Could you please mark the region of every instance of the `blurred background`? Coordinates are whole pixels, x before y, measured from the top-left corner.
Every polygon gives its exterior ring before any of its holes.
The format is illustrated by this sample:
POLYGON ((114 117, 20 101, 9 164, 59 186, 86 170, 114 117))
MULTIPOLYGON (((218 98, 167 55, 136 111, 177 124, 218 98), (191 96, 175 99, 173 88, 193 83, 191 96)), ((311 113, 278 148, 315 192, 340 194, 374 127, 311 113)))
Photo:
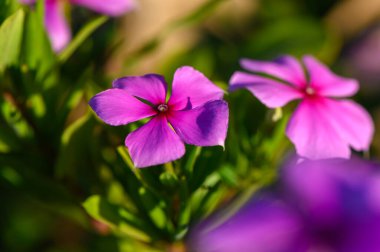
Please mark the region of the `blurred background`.
MULTIPOLYGON (((239 198, 243 201, 259 188, 276 180, 276 170, 292 147, 283 134, 290 108, 283 111, 283 118, 273 124, 272 114, 245 90, 225 95, 230 105, 230 124, 225 151, 218 147, 206 148, 187 146, 187 156, 173 164, 175 173, 171 173, 167 165, 135 171, 123 145, 125 136, 140 124, 117 127, 111 127, 99 121, 86 103, 94 94, 111 87, 112 80, 122 76, 156 73, 164 75, 169 84, 175 70, 181 65, 191 65, 202 72, 226 91, 231 74, 239 68, 239 59, 243 57, 269 60, 286 53, 299 57, 305 54, 312 54, 330 66, 339 75, 357 78, 361 84, 361 89, 355 99, 369 110, 378 127, 380 120, 380 0, 319 0, 192 0, 137 0, 138 8, 117 19, 100 19, 99 15, 84 8, 71 6, 69 18, 76 45, 58 55, 53 53, 40 22, 41 13, 27 6, 22 6, 15 0, 2 0, 0 4, 0 23, 22 8, 24 15, 20 32, 23 38, 14 61, 6 60, 13 56, 5 50, 0 63, 0 252, 43 251, 51 252, 168 251, 186 251, 184 243, 189 227, 233 199, 239 198)), ((374 159, 380 158, 380 136, 376 135, 369 155, 374 159)), ((4 42, 10 31, 0 28, 0 48, 4 49, 4 42)))

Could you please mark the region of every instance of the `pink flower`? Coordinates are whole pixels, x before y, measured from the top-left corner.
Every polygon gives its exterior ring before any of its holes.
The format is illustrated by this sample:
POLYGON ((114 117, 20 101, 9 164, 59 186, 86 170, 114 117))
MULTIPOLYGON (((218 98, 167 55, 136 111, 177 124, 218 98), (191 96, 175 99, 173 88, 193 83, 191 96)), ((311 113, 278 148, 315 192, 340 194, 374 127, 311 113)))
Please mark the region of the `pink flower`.
POLYGON ((320 159, 340 157, 345 158, 350 158, 350 147, 358 151, 367 150, 373 137, 374 129, 372 119, 365 109, 351 100, 341 98, 354 95, 358 89, 357 80, 340 77, 331 72, 328 68, 311 56, 303 56, 303 62, 306 72, 303 67, 294 57, 285 56, 273 62, 258 61, 245 59, 241 61, 242 67, 254 73, 235 72, 230 81, 230 89, 246 88, 264 104, 270 108, 282 107, 292 100, 300 99, 301 101, 291 118, 287 126, 286 133, 289 138, 294 144, 297 152, 300 156, 312 159, 320 159), (256 74, 263 73, 274 78, 256 74))
MULTIPOLYGON (((58 52, 65 48, 71 39, 71 35, 70 28, 68 25, 64 16, 64 0, 45 0, 45 16, 44 20, 46 29, 52 45, 54 51, 58 52)), ((111 16, 118 16, 124 14, 135 7, 134 0, 68 0, 70 3, 86 7, 95 11, 101 13, 111 16)), ((18 0, 24 4, 34 4, 37 0, 18 0)))
POLYGON ((132 159, 136 167, 146 167, 160 164, 175 160, 183 156, 185 152, 184 143, 202 146, 224 145, 228 124, 228 104, 222 99, 223 91, 206 78, 203 74, 188 66, 178 68, 175 73, 172 86, 172 95, 166 102, 167 90, 167 84, 162 76, 153 74, 120 78, 113 82, 113 87, 94 96, 89 102, 90 106, 101 119, 108 124, 116 126, 123 125, 140 120, 144 118, 151 117, 150 121, 141 127, 129 134, 125 140, 125 144, 128 148, 132 159))

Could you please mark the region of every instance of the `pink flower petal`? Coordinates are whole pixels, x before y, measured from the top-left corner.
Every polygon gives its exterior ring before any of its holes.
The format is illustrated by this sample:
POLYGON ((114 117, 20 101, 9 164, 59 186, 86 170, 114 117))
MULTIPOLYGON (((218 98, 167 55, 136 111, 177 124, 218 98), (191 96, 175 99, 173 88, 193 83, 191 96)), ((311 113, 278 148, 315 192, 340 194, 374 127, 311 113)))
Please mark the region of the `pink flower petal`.
POLYGON ((122 15, 131 10, 135 7, 135 1, 133 0, 69 0, 74 4, 75 4, 83 6, 93 10, 97 12, 112 16, 118 16, 122 15))
POLYGON ((306 80, 304 71, 298 60, 293 57, 289 56, 283 56, 274 61, 263 61, 248 59, 242 59, 240 62, 241 66, 245 69, 253 72, 257 72, 264 73, 283 80, 291 84, 300 88, 304 88, 307 82, 306 80))
POLYGON ((246 88, 257 98, 264 104, 268 107, 271 108, 281 107, 285 105, 289 102, 296 99, 302 98, 302 93, 293 87, 265 77, 250 74, 238 71, 234 73, 230 80, 230 90, 234 90, 240 88, 246 88))
POLYGON ((71 34, 70 29, 68 25, 65 20, 63 7, 61 2, 57 0, 46 0, 45 3, 45 21, 44 19, 46 29, 52 45, 53 51, 57 52, 61 51, 69 42, 71 38, 71 34))
POLYGON ((156 105, 162 104, 166 102, 167 85, 164 79, 161 75, 153 74, 149 74, 142 76, 135 76, 125 77, 117 79, 112 83, 113 87, 125 90, 129 94, 141 98, 150 102, 156 105))
POLYGON ((342 140, 343 140, 353 148, 358 151, 364 150, 368 150, 372 140, 374 132, 374 125, 370 115, 365 109, 358 104, 350 100, 342 100, 324 99, 323 109, 324 113, 330 118, 330 123, 338 134, 342 140))
POLYGON ((170 115, 168 119, 178 135, 180 136, 185 143, 200 146, 210 146, 219 145, 224 146, 224 142, 226 137, 228 125, 228 106, 226 102, 222 100, 215 100, 207 103, 200 107, 194 109, 181 111, 175 111, 170 115))
POLYGON ((202 105, 209 101, 222 99, 224 93, 223 90, 218 87, 209 80, 201 73, 193 68, 188 66, 185 66, 180 68, 175 72, 172 87, 172 95, 168 103, 174 110, 178 110, 194 108, 202 105))
POLYGON ((305 65, 310 76, 310 85, 317 90, 318 93, 323 96, 338 97, 345 97, 354 95, 358 90, 359 86, 358 82, 354 79, 345 78, 338 76, 332 72, 324 65, 313 57, 311 56, 304 56, 303 61, 305 65))
POLYGON ((298 154, 304 157, 315 159, 332 158, 336 157, 349 158, 350 154, 349 146, 357 150, 367 150, 371 142, 374 132, 374 128, 372 120, 369 114, 362 107, 350 100, 343 100, 339 101, 326 98, 319 98, 314 100, 306 99, 300 103, 296 111, 289 122, 287 130, 287 134, 291 141, 295 144, 298 154))
POLYGON ((102 120, 108 124, 116 126, 119 125, 124 125, 156 114, 157 112, 150 106, 140 101, 123 90, 121 89, 109 89, 96 95, 89 101, 89 105, 102 120))
POLYGON ((153 117, 149 122, 128 135, 125 141, 125 145, 128 147, 130 154, 135 166, 141 168, 161 164, 175 160, 183 156, 185 152, 184 144, 178 135, 170 128, 166 119, 164 116, 158 115, 160 116, 153 117))
POLYGON ((331 122, 335 118, 332 118, 324 105, 323 98, 313 100, 305 99, 299 104, 297 109, 291 118, 286 129, 286 133, 289 138, 294 144, 298 154, 303 157, 314 159, 318 159, 335 158, 339 157, 344 158, 349 158, 350 154, 350 150, 346 141, 340 137, 339 132, 336 131, 331 122))

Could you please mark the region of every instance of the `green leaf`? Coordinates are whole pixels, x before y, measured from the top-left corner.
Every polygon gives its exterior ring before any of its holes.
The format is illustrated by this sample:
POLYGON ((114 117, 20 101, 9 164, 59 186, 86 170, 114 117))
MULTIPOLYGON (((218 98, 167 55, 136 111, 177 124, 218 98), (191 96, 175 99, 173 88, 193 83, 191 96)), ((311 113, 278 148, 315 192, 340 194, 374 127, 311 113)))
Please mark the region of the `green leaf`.
POLYGON ((92 217, 97 220, 107 224, 111 227, 118 231, 126 234, 131 237, 144 242, 150 242, 151 239, 152 238, 140 229, 144 226, 144 222, 137 217, 136 215, 132 214, 125 209, 116 205, 111 204, 105 199, 98 195, 94 195, 90 197, 82 204, 84 208, 88 213, 92 217))
POLYGON ((186 172, 187 172, 187 176, 190 178, 193 172, 195 163, 201 152, 201 149, 203 148, 196 146, 198 147, 193 147, 193 148, 188 156, 189 156, 184 167, 186 172))
POLYGON ((20 58, 21 46, 23 34, 23 27, 24 19, 25 15, 22 9, 21 9, 6 19, 2 24, 0 28, 0 72, 3 72, 7 66, 18 65, 20 58))
POLYGON ((83 27, 71 42, 63 51, 59 56, 59 60, 61 63, 65 62, 86 39, 100 26, 105 23, 108 19, 109 18, 105 16, 101 16, 97 18, 88 23, 87 25, 83 27))
POLYGON ((19 109, 15 105, 8 101, 4 102, 0 102, 0 114, 4 121, 4 125, 8 125, 10 129, 14 132, 13 136, 15 136, 20 139, 28 139, 32 138, 34 133, 32 128, 25 119, 19 109))
POLYGON ((74 169, 74 167, 79 167, 85 165, 87 161, 87 157, 89 150, 88 148, 84 150, 84 148, 89 143, 85 140, 89 137, 91 127, 90 114, 86 113, 85 115, 74 122, 67 127, 63 132, 61 138, 61 144, 56 164, 56 175, 59 177, 72 176, 79 171, 74 169))
POLYGON ((166 227, 170 227, 171 226, 167 217, 165 213, 164 208, 166 208, 164 201, 157 199, 154 194, 147 190, 143 187, 140 187, 138 192, 145 207, 152 221, 158 228, 162 230, 166 227))
POLYGON ((88 113, 87 112, 84 116, 77 120, 65 129, 62 135, 61 140, 62 145, 67 146, 73 135, 75 133, 88 121, 90 114, 88 113))
POLYGON ((12 13, 13 13, 19 8, 20 4, 18 0, 3 0, 1 1, 0 2, 0 22, 2 22, 12 13))
POLYGON ((23 61, 29 68, 37 70, 37 79, 41 79, 46 76, 46 74, 50 72, 55 65, 56 61, 54 52, 53 52, 48 38, 45 30, 44 21, 44 6, 39 2, 36 11, 31 11, 27 13, 26 17, 24 38, 23 55, 23 61))

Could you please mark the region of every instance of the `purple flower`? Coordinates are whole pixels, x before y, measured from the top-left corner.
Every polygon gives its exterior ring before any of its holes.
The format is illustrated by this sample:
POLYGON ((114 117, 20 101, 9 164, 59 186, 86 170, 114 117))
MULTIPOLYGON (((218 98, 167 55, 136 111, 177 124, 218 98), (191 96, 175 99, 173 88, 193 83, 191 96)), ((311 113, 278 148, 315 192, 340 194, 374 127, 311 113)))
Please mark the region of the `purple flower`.
POLYGON ((230 81, 230 89, 246 88, 264 104, 270 108, 282 107, 292 100, 301 99, 300 103, 289 121, 286 131, 287 136, 294 144, 299 155, 311 159, 319 159, 339 157, 350 158, 350 147, 358 151, 367 150, 373 137, 374 129, 372 119, 365 109, 351 100, 340 98, 354 95, 358 89, 358 84, 356 80, 340 77, 331 72, 328 68, 311 56, 303 57, 304 68, 297 60, 289 56, 285 56, 273 62, 258 61, 245 59, 241 61, 242 67, 254 73, 235 72, 230 81), (261 74, 265 74, 275 78, 266 77, 261 74))
MULTIPOLYGON (((65 48, 71 39, 71 35, 70 28, 67 23, 64 14, 64 0, 43 0, 45 4, 45 12, 44 23, 54 51, 58 52, 65 48)), ((67 0, 72 4, 83 6, 93 10, 97 12, 112 16, 118 16, 123 14, 134 8, 135 5, 134 0, 67 0)), ((18 0, 24 4, 34 4, 37 0, 18 0)))
POLYGON ((218 218, 209 219, 193 230, 190 242, 195 247, 195 251, 210 252, 248 251, 263 252, 305 252, 309 251, 350 252, 365 252, 380 251, 380 166, 360 160, 331 160, 308 161, 298 164, 289 165, 283 169, 280 178, 280 183, 274 192, 262 192, 257 194, 255 198, 226 221, 220 223, 218 218))
POLYGON ((144 118, 151 117, 150 121, 127 136, 125 144, 128 148, 133 161, 136 167, 144 167, 156 165, 171 161, 182 157, 185 152, 184 143, 200 146, 210 146, 219 145, 224 146, 228 124, 228 104, 223 99, 223 90, 216 86, 201 73, 191 67, 185 66, 178 69, 175 73, 172 86, 172 93, 170 99, 166 102, 167 90, 167 85, 162 76, 154 74, 121 78, 114 81, 112 88, 98 94, 91 99, 89 104, 99 117, 106 123, 114 126, 127 124, 144 118))

